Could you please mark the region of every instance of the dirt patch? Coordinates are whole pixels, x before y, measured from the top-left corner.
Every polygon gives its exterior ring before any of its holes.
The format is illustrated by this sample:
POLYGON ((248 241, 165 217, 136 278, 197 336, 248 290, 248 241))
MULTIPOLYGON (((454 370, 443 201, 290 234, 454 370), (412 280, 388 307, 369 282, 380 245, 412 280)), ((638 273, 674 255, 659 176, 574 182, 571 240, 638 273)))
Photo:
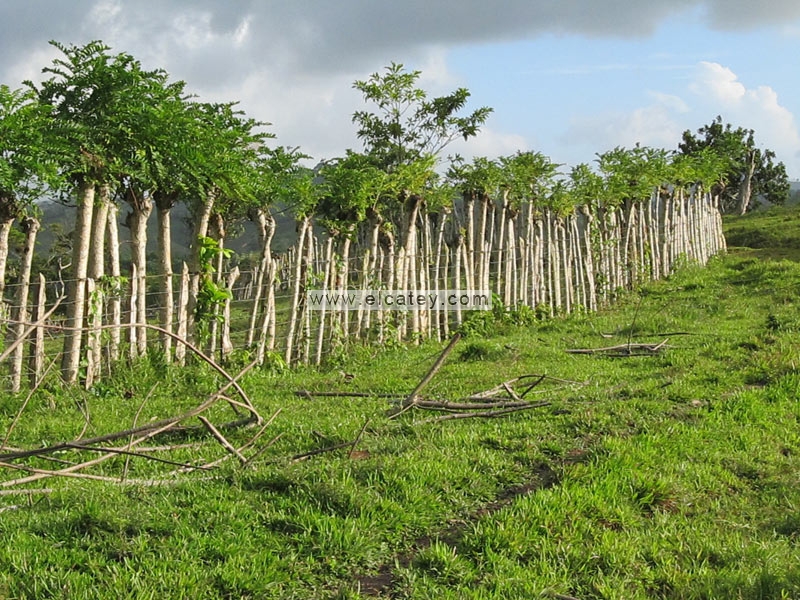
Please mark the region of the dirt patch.
POLYGON ((405 568, 411 565, 416 555, 436 541, 452 546, 457 546, 470 525, 485 517, 497 512, 510 505, 518 499, 536 491, 550 488, 558 484, 559 479, 557 473, 547 463, 541 463, 535 467, 529 479, 524 483, 504 489, 497 495, 496 499, 480 507, 465 518, 451 521, 448 526, 433 536, 423 536, 415 540, 410 550, 397 554, 389 561, 379 568, 377 574, 355 576, 354 582, 361 595, 369 597, 390 596, 395 582, 394 566, 405 568))

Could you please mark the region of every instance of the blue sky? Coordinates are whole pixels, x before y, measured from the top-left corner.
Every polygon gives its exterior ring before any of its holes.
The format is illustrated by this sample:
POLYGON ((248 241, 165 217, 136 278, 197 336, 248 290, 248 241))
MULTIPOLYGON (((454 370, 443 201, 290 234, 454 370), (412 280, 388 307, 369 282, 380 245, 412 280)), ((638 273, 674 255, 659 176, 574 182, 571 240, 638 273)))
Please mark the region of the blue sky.
POLYGON ((630 146, 637 142, 660 147, 675 148, 684 129, 695 130, 720 114, 726 122, 756 130, 756 142, 777 152, 793 179, 800 179, 800 137, 797 130, 800 113, 800 29, 798 23, 763 27, 750 31, 716 31, 700 24, 693 10, 667 20, 651 35, 630 39, 610 38, 588 39, 584 36, 547 34, 536 39, 459 47, 449 51, 445 60, 450 70, 461 80, 467 81, 475 99, 497 108, 489 125, 500 132, 521 134, 531 147, 567 164, 592 161, 595 154, 618 145, 630 146))
POLYGON ((648 145, 675 149, 685 128, 694 130, 720 114, 726 122, 754 129, 758 145, 775 150, 792 179, 800 179, 800 7, 798 0, 669 0, 631 3, 626 0, 406 0, 401 4, 370 0, 238 0, 227 2, 212 0, 4 0, 0 5, 0 82, 15 86, 25 78, 38 78, 40 70, 58 54, 46 42, 51 39, 78 44, 100 38, 116 50, 132 53, 150 67, 163 67, 206 100, 240 100, 248 114, 271 123, 280 144, 300 147, 317 159, 331 158, 359 145, 350 116, 364 105, 351 84, 395 61, 424 72, 420 83, 434 95, 464 86, 472 92, 472 106, 489 105, 495 110, 480 137, 450 149, 466 155, 498 156, 532 148, 568 165, 593 161, 595 154, 617 146, 648 145))

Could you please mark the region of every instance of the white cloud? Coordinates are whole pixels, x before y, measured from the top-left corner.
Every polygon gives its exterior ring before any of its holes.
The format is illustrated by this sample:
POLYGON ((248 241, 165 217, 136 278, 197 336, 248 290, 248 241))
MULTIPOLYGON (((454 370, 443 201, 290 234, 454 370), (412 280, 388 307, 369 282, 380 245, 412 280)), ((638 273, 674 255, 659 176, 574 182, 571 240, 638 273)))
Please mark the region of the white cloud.
POLYGON ((648 95, 656 101, 656 104, 677 113, 686 113, 690 111, 690 107, 688 105, 680 96, 654 91, 649 91, 648 95))
POLYGON ((608 111, 588 116, 581 116, 573 118, 567 131, 562 138, 563 142, 569 145, 579 145, 588 146, 600 152, 619 146, 632 147, 637 144, 648 146, 670 148, 676 146, 684 129, 675 116, 687 112, 688 106, 680 97, 651 91, 648 95, 653 99, 652 103, 629 112, 615 111, 608 111))
POLYGON ((501 132, 485 126, 475 137, 465 141, 461 138, 455 141, 445 149, 445 154, 452 155, 459 154, 467 159, 480 156, 491 158, 495 158, 512 154, 518 151, 526 151, 531 147, 527 139, 520 135, 501 132))
POLYGON ((755 141, 760 145, 775 151, 779 159, 785 163, 790 176, 797 177, 800 173, 800 132, 795 115, 780 103, 777 92, 770 86, 762 85, 749 89, 731 69, 717 63, 701 62, 697 67, 690 88, 697 98, 698 107, 709 113, 720 114, 725 122, 755 130, 755 141))

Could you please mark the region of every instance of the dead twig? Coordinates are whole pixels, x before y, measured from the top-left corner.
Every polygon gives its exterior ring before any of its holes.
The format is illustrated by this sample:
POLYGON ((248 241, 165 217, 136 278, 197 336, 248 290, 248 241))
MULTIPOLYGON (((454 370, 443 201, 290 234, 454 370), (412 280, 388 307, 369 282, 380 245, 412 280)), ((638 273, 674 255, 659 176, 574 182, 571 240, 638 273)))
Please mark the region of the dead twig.
POLYGON ((442 352, 429 370, 419 383, 403 402, 400 409, 396 409, 389 414, 389 420, 398 417, 411 408, 415 406, 420 392, 432 379, 438 371, 461 337, 461 333, 456 333, 442 352))
POLYGON ((298 390, 293 393, 298 397, 308 399, 330 397, 355 398, 369 398, 392 399, 404 397, 404 394, 377 393, 361 392, 347 392, 341 391, 325 392, 321 392, 305 390, 298 390))
MULTIPOLYGON (((129 457, 138 457, 152 461, 175 466, 188 467, 201 469, 204 467, 196 467, 190 464, 162 458, 139 452, 133 452, 128 450, 111 447, 94 447, 81 444, 70 444, 71 448, 82 450, 117 454, 129 457)), ((120 480, 124 480, 123 476, 120 480)))
POLYGON ((352 441, 338 444, 324 448, 318 449, 295 455, 290 458, 290 464, 302 461, 317 455, 330 452, 349 447, 352 447, 353 443, 352 441))
POLYGON ((30 488, 26 489, 0 490, 0 496, 22 495, 47 494, 51 493, 55 490, 51 488, 30 488))
POLYGON ((247 459, 247 464, 251 463, 264 452, 276 443, 284 434, 281 432, 272 438, 268 443, 253 454, 247 459))
POLYGON ((364 433, 366 428, 370 421, 370 418, 367 418, 364 423, 358 434, 353 442, 350 450, 348 454, 348 459, 352 459, 355 450, 357 445, 364 433))
MULTIPOLYGON (((238 453, 242 453, 247 449, 254 445, 281 412, 283 408, 279 408, 264 424, 260 430, 245 444, 238 449, 238 453)), ((203 465, 202 466, 207 468, 211 468, 215 467, 229 459, 232 455, 227 453, 227 455, 203 465)), ((282 433, 277 436, 263 448, 258 451, 255 455, 251 456, 243 466, 252 461, 254 457, 264 451, 270 446, 276 442, 282 435, 282 433)), ((176 474, 187 471, 198 467, 193 467, 190 469, 181 469, 172 473, 176 474)))
POLYGON ((439 401, 418 401, 416 406, 423 409, 446 410, 482 410, 496 408, 513 408, 527 406, 531 403, 523 400, 515 401, 510 401, 503 399, 497 399, 500 401, 494 402, 461 402, 439 401))

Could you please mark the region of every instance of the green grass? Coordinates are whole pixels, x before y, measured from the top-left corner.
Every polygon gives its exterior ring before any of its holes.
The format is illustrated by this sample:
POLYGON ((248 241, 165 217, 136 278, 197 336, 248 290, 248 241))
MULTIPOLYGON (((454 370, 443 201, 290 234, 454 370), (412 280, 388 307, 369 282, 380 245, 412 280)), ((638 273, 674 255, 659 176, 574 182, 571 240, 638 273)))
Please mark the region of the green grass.
MULTIPOLYGON (((800 312, 800 264, 737 253, 712 261, 707 269, 688 266, 671 278, 625 295, 611 310, 524 325, 497 322, 494 334, 463 339, 424 393, 425 397, 454 400, 523 374, 539 373, 587 383, 580 387, 547 383, 533 391, 553 405, 501 418, 414 424, 432 413, 411 412, 389 421, 386 398, 297 398, 295 389, 406 393, 412 390, 444 347, 435 343, 388 349, 357 346, 344 362, 328 369, 251 373, 242 382, 263 415, 282 409, 264 440, 281 433, 281 439, 245 470, 229 461, 212 474, 188 474, 171 487, 122 486, 86 480, 47 480, 51 495, 0 497, 0 587, 0 598, 367 598, 367 587, 393 598, 548 598, 560 593, 580 598, 800 598, 800 312), (670 338, 665 351, 657 356, 624 358, 567 354, 564 350, 670 338), (289 456, 353 439, 367 422, 359 447, 370 454, 355 461, 343 449, 291 464, 289 456)), ((167 416, 195 405, 221 384, 206 368, 174 369, 150 359, 119 373, 90 392, 65 391, 53 382, 34 397, 8 443, 31 448, 75 437, 85 425, 81 404, 90 408, 89 436, 129 427, 148 393, 138 421, 167 416)), ((175 460, 210 459, 224 452, 204 434, 196 433, 167 441, 204 443, 168 454, 175 460)), ((6 431, 23 398, 0 398, 0 431, 6 431)), ((130 477, 156 477, 172 467, 132 460, 130 477)), ((93 473, 119 474, 124 458, 111 460, 93 473)), ((243 444, 253 431, 227 431, 233 444, 243 444)), ((219 405, 211 415, 216 423, 230 418, 229 408, 219 405)), ((58 458, 78 461, 76 453, 64 452, 58 458)), ((53 464, 39 459, 31 464, 52 469, 53 464)))
POLYGON ((800 212, 797 205, 782 207, 774 207, 742 216, 730 216, 725 219, 724 229, 729 248, 737 253, 745 252, 748 256, 766 259, 784 259, 800 261, 800 212))

